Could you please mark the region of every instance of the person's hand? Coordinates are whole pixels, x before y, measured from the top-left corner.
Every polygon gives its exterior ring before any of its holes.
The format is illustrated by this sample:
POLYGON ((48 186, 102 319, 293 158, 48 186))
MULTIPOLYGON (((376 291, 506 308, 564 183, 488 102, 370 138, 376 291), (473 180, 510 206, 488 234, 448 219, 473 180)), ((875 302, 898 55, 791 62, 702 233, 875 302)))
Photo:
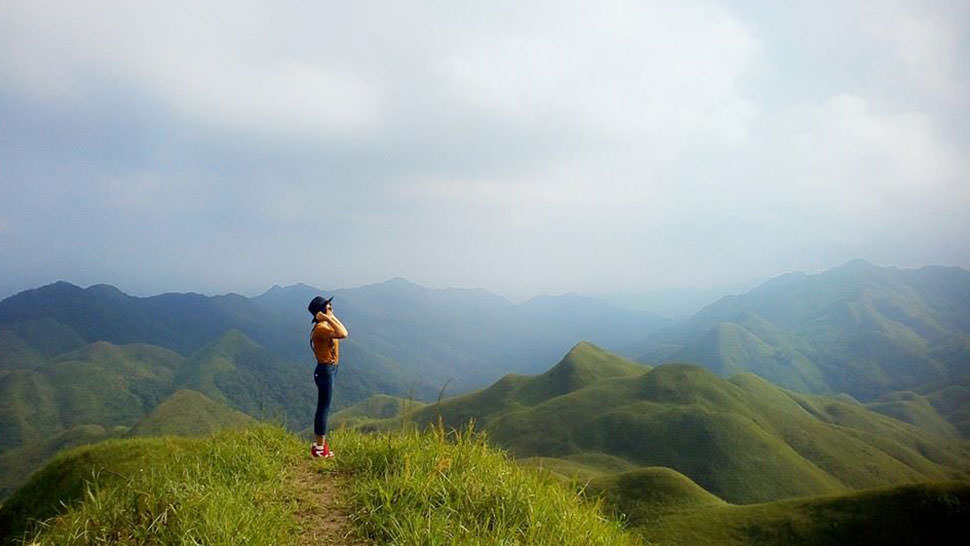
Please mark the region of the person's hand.
POLYGON ((322 311, 318 311, 315 316, 315 320, 319 322, 328 321, 329 323, 329 315, 326 314, 322 311))

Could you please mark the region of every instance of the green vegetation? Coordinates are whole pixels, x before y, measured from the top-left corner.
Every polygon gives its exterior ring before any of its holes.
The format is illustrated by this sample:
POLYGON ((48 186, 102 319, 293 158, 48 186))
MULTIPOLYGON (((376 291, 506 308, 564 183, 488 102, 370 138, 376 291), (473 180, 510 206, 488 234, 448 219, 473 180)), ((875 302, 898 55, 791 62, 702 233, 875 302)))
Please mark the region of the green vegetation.
POLYGON ((129 433, 133 436, 147 436, 176 435, 183 436, 204 435, 228 428, 245 428, 256 423, 255 419, 243 413, 233 410, 222 404, 214 401, 195 391, 184 389, 178 391, 158 405, 154 410, 135 425, 129 433))
POLYGON ((341 432, 334 442, 340 449, 336 467, 351 476, 351 501, 355 521, 363 533, 379 545, 433 544, 458 546, 494 544, 549 545, 571 544, 584 545, 631 545, 639 542, 622 531, 619 524, 600 515, 596 507, 584 503, 576 493, 536 474, 517 467, 501 453, 488 447, 483 436, 473 434, 470 429, 448 434, 440 426, 430 433, 398 432, 385 435, 369 435, 353 432, 341 432))
POLYGON ((303 443, 279 428, 264 426, 202 438, 162 438, 114 440, 61 453, 3 504, 0 513, 1 540, 14 544, 21 538, 41 544, 218 544, 277 545, 291 542, 296 529, 294 496, 283 479, 303 455, 303 443))
POLYGON ((329 419, 332 428, 360 426, 374 420, 392 418, 407 412, 422 408, 427 405, 425 402, 382 394, 377 394, 332 414, 329 419))
POLYGON ((605 476, 591 480, 586 486, 586 494, 595 497, 603 497, 609 505, 619 510, 629 521, 637 523, 649 522, 666 512, 677 509, 705 505, 726 506, 725 502, 708 492, 685 476, 674 470, 662 467, 649 467, 605 476))
MULTIPOLYGON (((432 423, 440 417, 448 427, 460 427, 473 417, 493 441, 530 465, 561 472, 566 478, 591 479, 612 473, 650 467, 668 467, 686 476, 714 495, 733 503, 752 503, 916 482, 961 479, 970 475, 970 444, 943 429, 926 429, 872 410, 850 398, 806 395, 783 390, 752 374, 741 374, 725 380, 696 365, 670 364, 651 369, 641 367, 586 343, 579 345, 551 370, 536 377, 507 376, 489 388, 428 406, 395 419, 365 424, 366 429, 395 428, 403 422, 432 423)), ((919 406, 930 413, 934 408, 919 406)))
POLYGON ((507 411, 529 407, 610 378, 635 377, 645 372, 650 368, 601 349, 588 342, 580 342, 569 351, 558 364, 543 374, 532 377, 511 374, 504 377, 490 387, 465 395, 447 399, 435 404, 431 404, 410 413, 402 418, 421 423, 433 423, 440 417, 449 428, 461 428, 474 419, 477 425, 484 428, 507 411))
POLYGON ((716 502, 699 502, 660 509, 645 509, 636 491, 606 494, 611 507, 627 516, 633 531, 639 533, 648 541, 669 546, 864 546, 950 544, 966 535, 970 512, 970 482, 951 482, 900 486, 825 497, 786 500, 763 504, 739 506, 716 502))
POLYGON ((502 452, 489 448, 483 437, 469 431, 446 433, 440 428, 426 432, 400 431, 377 436, 350 431, 335 432, 332 440, 340 456, 330 461, 306 459, 305 443, 278 427, 260 425, 240 431, 225 431, 209 437, 114 440, 60 454, 0 507, 0 543, 95 544, 99 543, 249 545, 295 543, 302 493, 292 475, 308 467, 318 479, 331 479, 335 471, 341 475, 351 519, 359 536, 382 545, 428 544, 443 545, 503 544, 529 546, 569 544, 631 546, 640 542, 575 492, 514 465, 502 452))
POLYGON ((783 387, 821 394, 845 392, 867 402, 894 391, 919 390, 927 384, 948 385, 970 374, 970 322, 966 304, 970 299, 970 272, 957 268, 928 267, 917 270, 882 268, 858 261, 815 275, 787 275, 774 279, 743 295, 721 298, 678 327, 651 336, 628 349, 638 360, 651 363, 696 362, 724 376, 749 370, 783 387))
POLYGON ((239 411, 258 417, 287 421, 293 427, 304 424, 315 405, 315 389, 307 378, 309 373, 279 360, 237 331, 232 330, 188 359, 172 351, 152 345, 136 344, 120 346, 105 342, 96 342, 34 364, 31 368, 9 369, 0 376, 0 495, 24 481, 43 459, 64 448, 79 445, 80 439, 97 440, 118 435, 117 427, 127 431, 147 418, 134 433, 139 434, 204 432, 244 422, 239 411), (164 401, 185 387, 203 391, 212 401, 204 403, 196 397, 180 395, 176 398, 185 405, 164 401), (111 432, 91 433, 98 430, 111 432))
POLYGON ((106 428, 99 425, 80 425, 16 448, 5 450, 0 456, 0 499, 4 498, 25 482, 32 472, 41 467, 44 462, 58 452, 78 446, 99 442, 107 439, 124 437, 128 431, 127 427, 106 428))

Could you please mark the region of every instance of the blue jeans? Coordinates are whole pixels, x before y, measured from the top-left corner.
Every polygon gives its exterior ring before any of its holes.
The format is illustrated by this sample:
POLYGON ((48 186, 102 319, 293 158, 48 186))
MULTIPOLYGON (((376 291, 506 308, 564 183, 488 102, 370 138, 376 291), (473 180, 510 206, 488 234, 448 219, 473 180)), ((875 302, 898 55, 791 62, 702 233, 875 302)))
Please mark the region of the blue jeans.
POLYGON ((317 406, 314 419, 314 434, 321 437, 327 433, 327 420, 332 398, 333 386, 334 378, 337 372, 338 365, 317 364, 314 373, 314 381, 318 389, 318 397, 317 406))

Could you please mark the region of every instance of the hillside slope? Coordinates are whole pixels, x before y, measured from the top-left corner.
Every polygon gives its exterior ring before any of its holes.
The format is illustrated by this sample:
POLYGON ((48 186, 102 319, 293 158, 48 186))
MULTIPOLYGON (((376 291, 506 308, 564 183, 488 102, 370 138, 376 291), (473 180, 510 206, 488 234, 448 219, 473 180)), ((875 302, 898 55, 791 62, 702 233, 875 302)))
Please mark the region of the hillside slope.
POLYGON ((131 428, 128 434, 132 436, 153 436, 170 435, 189 436, 210 434, 228 428, 243 428, 255 425, 257 421, 247 414, 231 409, 223 404, 213 401, 201 393, 187 389, 181 389, 163 401, 131 428))
POLYGON ((862 261, 855 261, 817 275, 791 274, 773 279, 743 295, 726 297, 708 306, 681 325, 654 334, 625 350, 647 363, 696 362, 724 376, 748 370, 784 387, 815 393, 847 393, 861 400, 871 400, 893 391, 918 389, 925 385, 958 381, 970 373, 970 272, 959 268, 929 267, 914 270, 878 267, 862 261))
POLYGON ((427 406, 381 426, 396 427, 401 419, 419 423, 434 422, 440 416, 446 426, 459 427, 472 418, 497 443, 518 457, 554 457, 572 459, 583 454, 599 454, 618 458, 636 467, 667 467, 680 472, 714 495, 735 503, 761 502, 796 496, 808 496, 904 483, 961 478, 970 473, 970 446, 951 429, 926 430, 872 410, 850 399, 807 395, 781 389, 751 374, 741 374, 725 380, 698 366, 666 364, 652 369, 642 368, 583 343, 547 373, 535 377, 508 376, 487 389, 427 406), (613 362, 613 367, 596 362, 613 362))
POLYGON ((144 438, 109 442, 62 453, 0 507, 0 544, 15 544, 22 536, 30 543, 64 543, 82 536, 85 543, 211 544, 215 546, 292 544, 310 539, 314 544, 367 544, 485 544, 633 546, 639 541, 572 491, 516 467, 505 456, 474 435, 448 435, 441 431, 370 436, 346 431, 333 439, 342 454, 335 460, 306 459, 304 442, 279 428, 261 425, 201 438, 144 438), (347 522, 353 526, 351 537, 327 536, 327 528, 306 529, 322 520, 307 516, 310 503, 306 492, 314 486, 298 480, 331 480, 346 500, 347 522))
MULTIPOLYGON (((214 342, 187 358, 167 349, 146 344, 116 345, 105 342, 97 342, 44 360, 30 368, 7 370, 0 374, 0 498, 22 482, 45 459, 59 450, 84 443, 122 435, 141 421, 140 430, 166 433, 203 432, 244 422, 238 411, 259 418, 272 418, 300 429, 311 419, 316 395, 309 369, 301 369, 280 359, 239 332, 231 330, 214 342), (181 389, 194 389, 212 400, 203 403, 198 397, 179 395, 175 401, 168 399, 181 389)), ((347 394, 356 392, 350 381, 345 381, 343 397, 336 403, 345 403, 347 394)))
POLYGON ((653 543, 674 546, 740 546, 763 545, 792 546, 883 546, 890 545, 911 546, 958 543, 970 528, 970 482, 947 482, 906 485, 829 496, 777 501, 770 503, 740 506, 712 502, 688 504, 653 510, 619 495, 611 497, 607 504, 627 515, 631 528, 653 543))

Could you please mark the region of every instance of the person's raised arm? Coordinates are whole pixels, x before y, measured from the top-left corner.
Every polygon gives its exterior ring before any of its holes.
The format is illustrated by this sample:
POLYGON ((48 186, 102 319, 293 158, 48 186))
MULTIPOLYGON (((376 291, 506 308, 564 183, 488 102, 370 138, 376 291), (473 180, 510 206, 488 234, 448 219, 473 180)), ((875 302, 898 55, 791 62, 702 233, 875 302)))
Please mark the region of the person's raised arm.
POLYGON ((315 318, 319 321, 328 323, 333 329, 333 337, 339 339, 346 338, 349 334, 348 330, 336 316, 331 313, 318 312, 315 318))

